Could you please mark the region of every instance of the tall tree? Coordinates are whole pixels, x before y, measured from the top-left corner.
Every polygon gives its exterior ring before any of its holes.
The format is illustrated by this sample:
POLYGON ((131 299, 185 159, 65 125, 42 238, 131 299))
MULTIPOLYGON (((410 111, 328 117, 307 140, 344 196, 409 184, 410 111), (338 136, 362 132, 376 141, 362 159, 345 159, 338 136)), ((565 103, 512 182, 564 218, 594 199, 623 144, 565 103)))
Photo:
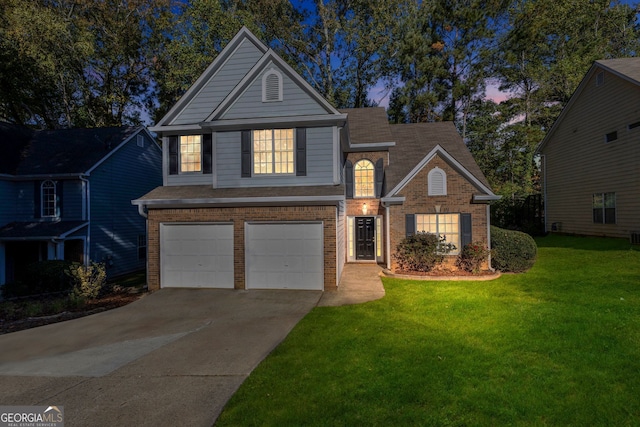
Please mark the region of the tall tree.
POLYGON ((74 0, 9 0, 3 3, 0 24, 0 38, 2 61, 0 79, 0 108, 5 119, 18 123, 28 123, 43 127, 102 126, 139 123, 150 93, 147 89, 151 84, 149 69, 150 62, 145 49, 150 44, 151 25, 168 7, 167 0, 74 0))

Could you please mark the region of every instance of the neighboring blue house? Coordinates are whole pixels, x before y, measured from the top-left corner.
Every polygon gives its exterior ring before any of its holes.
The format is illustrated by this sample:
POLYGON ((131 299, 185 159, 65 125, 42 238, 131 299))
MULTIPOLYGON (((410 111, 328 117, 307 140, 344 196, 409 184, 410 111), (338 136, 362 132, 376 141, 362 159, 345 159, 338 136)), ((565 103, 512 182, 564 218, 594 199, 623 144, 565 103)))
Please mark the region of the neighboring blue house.
POLYGON ((130 201, 162 184, 162 150, 144 127, 124 127, 35 131, 6 123, 0 123, 0 284, 8 283, 20 278, 28 264, 44 260, 63 259, 87 263, 91 261, 104 262, 107 266, 107 274, 111 277, 145 268, 147 239, 145 221, 130 201))

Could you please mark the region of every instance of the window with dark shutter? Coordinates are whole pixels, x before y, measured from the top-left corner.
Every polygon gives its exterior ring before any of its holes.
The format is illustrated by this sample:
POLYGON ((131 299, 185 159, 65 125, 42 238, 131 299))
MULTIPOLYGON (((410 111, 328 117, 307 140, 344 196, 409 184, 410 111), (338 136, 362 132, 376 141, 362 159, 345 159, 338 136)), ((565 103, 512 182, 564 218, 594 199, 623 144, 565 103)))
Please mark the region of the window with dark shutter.
POLYGON ((296 128, 296 176, 307 176, 306 148, 306 128, 296 128))
POLYGON ((169 174, 171 175, 178 174, 178 136, 168 136, 169 152, 169 174))
POLYGON ((383 180, 384 175, 383 166, 384 164, 383 159, 377 159, 375 166, 375 197, 380 198, 382 194, 383 180))
POLYGON ((472 242, 472 217, 470 213, 460 213, 461 233, 461 246, 463 247, 468 244, 472 242))
POLYGON ((241 177, 251 177, 251 167, 252 163, 251 158, 251 131, 247 130, 241 131, 241 177))
POLYGON ((345 183, 346 197, 349 198, 353 198, 354 187, 353 182, 354 184, 354 178, 353 165, 348 159, 345 164, 344 179, 345 183))
POLYGON ((405 219, 405 231, 406 237, 408 237, 414 235, 416 231, 416 224, 415 215, 413 214, 406 214, 405 219))
POLYGON ((202 161, 203 165, 202 166, 202 170, 204 174, 211 174, 212 172, 213 155, 212 150, 212 134, 204 134, 202 137, 203 144, 202 149, 202 161))

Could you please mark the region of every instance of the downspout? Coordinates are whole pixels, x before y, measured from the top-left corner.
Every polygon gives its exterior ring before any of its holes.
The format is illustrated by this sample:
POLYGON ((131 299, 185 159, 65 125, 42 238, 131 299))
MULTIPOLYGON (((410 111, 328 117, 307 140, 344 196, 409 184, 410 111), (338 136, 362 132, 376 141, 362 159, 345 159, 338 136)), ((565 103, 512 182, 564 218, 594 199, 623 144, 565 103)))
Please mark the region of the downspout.
POLYGON ((146 211, 145 210, 146 205, 139 204, 138 207, 138 211, 139 215, 146 219, 148 218, 148 215, 146 211))
POLYGON ((542 160, 543 176, 543 203, 544 217, 543 215, 544 221, 544 233, 548 232, 547 209, 547 188, 546 159, 546 155, 540 154, 542 160))
POLYGON ((83 183, 85 190, 85 194, 86 202, 85 209, 86 219, 88 223, 87 234, 87 238, 85 246, 84 255, 84 261, 85 267, 89 265, 91 241, 90 237, 91 233, 91 216, 90 209, 91 205, 90 198, 90 181, 85 177, 87 176, 80 175, 79 178, 83 183))
POLYGON ((390 222, 389 215, 390 217, 389 205, 385 205, 383 202, 383 206, 385 207, 385 235, 386 255, 386 259, 387 269, 391 271, 391 258, 390 253, 391 249, 390 238, 390 222))
POLYGON ((488 258, 488 269, 493 272, 496 270, 492 267, 491 248, 491 230, 490 209, 490 204, 487 204, 486 207, 487 229, 487 236, 488 240, 487 243, 487 247, 489 251, 488 258))

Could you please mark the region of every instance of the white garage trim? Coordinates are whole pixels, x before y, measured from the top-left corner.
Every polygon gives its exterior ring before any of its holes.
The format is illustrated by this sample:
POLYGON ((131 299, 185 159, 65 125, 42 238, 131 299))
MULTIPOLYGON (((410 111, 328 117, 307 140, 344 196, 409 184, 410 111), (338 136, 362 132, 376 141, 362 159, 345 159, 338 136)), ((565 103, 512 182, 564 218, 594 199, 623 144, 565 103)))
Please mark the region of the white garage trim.
POLYGON ((161 288, 172 287, 202 288, 234 288, 233 229, 233 223, 160 223, 160 282, 161 288))
POLYGON ((247 289, 291 289, 324 290, 324 237, 323 224, 320 220, 315 222, 245 222, 245 273, 247 289))

